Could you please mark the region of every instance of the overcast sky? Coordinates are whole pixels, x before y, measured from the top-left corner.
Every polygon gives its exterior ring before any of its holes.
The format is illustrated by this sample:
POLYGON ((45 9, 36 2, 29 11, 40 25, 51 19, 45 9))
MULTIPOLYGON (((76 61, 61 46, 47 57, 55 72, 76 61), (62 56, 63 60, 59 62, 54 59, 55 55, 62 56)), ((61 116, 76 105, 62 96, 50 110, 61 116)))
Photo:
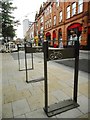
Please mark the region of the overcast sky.
POLYGON ((36 11, 38 11, 40 7, 41 4, 47 0, 31 0, 33 1, 29 0, 13 0, 13 5, 17 7, 18 8, 14 11, 14 15, 16 20, 20 20, 21 26, 20 24, 17 28, 17 32, 16 33, 18 38, 23 38, 23 30, 22 21, 27 18, 31 21, 34 21, 36 11))

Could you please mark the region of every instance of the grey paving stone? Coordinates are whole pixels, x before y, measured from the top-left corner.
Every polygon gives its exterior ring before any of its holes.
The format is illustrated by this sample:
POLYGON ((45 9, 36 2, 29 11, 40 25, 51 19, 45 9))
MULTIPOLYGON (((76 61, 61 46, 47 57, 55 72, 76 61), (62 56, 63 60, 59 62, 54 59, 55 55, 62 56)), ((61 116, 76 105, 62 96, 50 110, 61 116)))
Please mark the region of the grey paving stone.
POLYGON ((56 115, 57 118, 77 118, 82 115, 84 114, 82 113, 77 109, 75 108, 76 109, 69 110, 60 114, 56 115))
POLYGON ((0 100, 2 100, 2 84, 0 84, 0 100))
POLYGON ((21 115, 20 116, 16 116, 13 118, 26 118, 25 115, 21 115))
POLYGON ((88 101, 89 99, 88 98, 82 95, 78 97, 78 101, 77 101, 80 106, 80 107, 77 108, 80 109, 83 114, 84 112, 84 114, 89 112, 88 109, 89 104, 88 106, 88 101))
POLYGON ((27 99, 23 99, 21 100, 17 100, 19 101, 12 102, 13 112, 14 112, 14 116, 19 116, 26 113, 26 112, 30 112, 30 109, 28 104, 26 100, 27 99))
POLYGON ((48 118, 43 109, 39 109, 34 111, 30 113, 28 113, 26 114, 26 118, 48 118))
POLYGON ((0 99, 0 118, 2 118, 2 99, 0 99))
POLYGON ((79 85, 80 84, 88 82, 88 78, 85 78, 81 76, 79 76, 78 81, 79 85))
POLYGON ((7 103, 9 104, 3 104, 2 107, 2 118, 13 118, 12 106, 11 103, 7 103))
POLYGON ((60 101, 65 100, 71 98, 62 91, 60 90, 56 90, 58 91, 54 91, 53 90, 52 95, 58 99, 60 101))
POLYGON ((83 115, 78 118, 90 118, 90 113, 87 113, 83 115))
MULTIPOLYGON (((18 99, 14 99, 15 101, 11 103, 11 102, 8 104, 4 104, 5 113, 3 115, 6 117, 10 117, 11 119, 14 115, 14 118, 31 118, 37 118, 39 117, 44 118, 48 118, 43 110, 44 102, 44 93, 41 92, 44 92, 44 82, 29 84, 31 83, 27 84, 25 81, 25 71, 22 71, 22 72, 18 70, 18 61, 13 59, 13 57, 9 54, 3 54, 3 60, 2 67, 3 75, 2 73, 3 86, 6 86, 10 88, 11 85, 14 88, 12 85, 13 84, 16 88, 16 92, 12 92, 19 98, 18 99), (22 94, 21 93, 18 97, 18 94, 20 91, 22 94), (22 97, 19 96, 21 95, 22 97), (11 105, 12 103, 12 107, 11 105), (12 112, 13 110, 13 114, 12 112), (17 100, 19 101, 16 101, 17 100)), ((68 67, 56 63, 51 61, 52 62, 48 62, 48 72, 50 79, 48 82, 49 85, 52 81, 50 88, 52 88, 50 92, 50 103, 55 101, 58 102, 55 100, 61 101, 65 99, 65 100, 69 98, 68 94, 66 94, 60 85, 61 85, 67 88, 68 87, 72 89, 73 89, 73 74, 74 70, 68 67), (55 84, 60 84, 56 86, 55 84), (59 90, 61 89, 62 91, 59 90), (53 74, 54 73, 56 74, 53 74)), ((76 118, 88 112, 89 112, 87 106, 88 106, 87 102, 88 98, 83 95, 80 94, 78 98, 78 102, 80 105, 81 106, 77 108, 79 109, 74 109, 52 117, 53 118, 65 118, 69 117, 72 118, 76 118)), ((29 79, 31 78, 35 78, 43 75, 43 59, 41 58, 36 57, 37 55, 37 53, 35 57, 34 55, 34 68, 33 72, 30 72, 29 70, 29 79)), ((86 83, 88 78, 86 73, 82 72, 79 72, 79 84, 86 83)), ((28 59, 28 65, 30 66, 31 64, 30 59, 28 59)), ((25 64, 22 64, 22 68, 24 65, 25 64)), ((8 91, 11 93, 12 90, 8 91)), ((9 97, 7 93, 5 94, 9 97)), ((24 63, 22 58, 22 62, 24 63)), ((16 55, 17 57, 17 52, 16 55)), ((8 92, 7 89, 6 91, 8 92)))

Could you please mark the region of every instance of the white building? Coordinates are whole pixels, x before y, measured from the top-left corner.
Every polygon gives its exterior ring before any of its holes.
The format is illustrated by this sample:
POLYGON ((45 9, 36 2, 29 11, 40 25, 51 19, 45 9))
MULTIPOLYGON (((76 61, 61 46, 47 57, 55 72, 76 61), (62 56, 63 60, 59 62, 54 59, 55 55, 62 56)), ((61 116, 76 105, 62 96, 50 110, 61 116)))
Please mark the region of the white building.
POLYGON ((33 43, 34 43, 34 23, 29 27, 28 31, 27 31, 25 36, 27 41, 33 43))
POLYGON ((32 24, 30 28, 30 39, 33 43, 34 39, 34 24, 32 24))
POLYGON ((25 38, 26 34, 27 30, 28 32, 29 26, 29 22, 30 24, 29 19, 24 19, 23 22, 23 35, 25 38))

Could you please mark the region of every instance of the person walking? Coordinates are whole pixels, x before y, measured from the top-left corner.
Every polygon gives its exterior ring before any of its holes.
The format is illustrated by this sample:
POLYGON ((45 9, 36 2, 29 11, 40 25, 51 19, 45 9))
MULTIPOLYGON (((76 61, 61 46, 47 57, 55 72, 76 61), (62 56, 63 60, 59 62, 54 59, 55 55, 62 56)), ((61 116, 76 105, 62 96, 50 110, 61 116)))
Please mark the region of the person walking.
POLYGON ((61 39, 60 37, 59 48, 63 48, 63 46, 62 37, 61 39))

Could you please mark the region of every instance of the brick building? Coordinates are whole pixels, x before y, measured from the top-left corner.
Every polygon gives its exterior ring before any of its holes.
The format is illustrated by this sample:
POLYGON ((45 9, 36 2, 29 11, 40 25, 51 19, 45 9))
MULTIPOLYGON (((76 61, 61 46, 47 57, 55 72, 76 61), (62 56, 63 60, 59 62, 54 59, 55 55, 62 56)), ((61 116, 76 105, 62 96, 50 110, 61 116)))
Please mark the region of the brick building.
POLYGON ((39 40, 44 37, 44 39, 46 39, 50 41, 50 45, 52 46, 56 45, 58 48, 59 44, 59 40, 62 40, 63 42, 63 45, 66 46, 70 44, 70 42, 64 42, 65 41, 69 41, 74 39, 75 35, 77 36, 77 34, 79 35, 80 45, 83 47, 88 45, 89 48, 90 42, 90 2, 83 2, 83 0, 79 0, 75 2, 68 2, 68 0, 65 2, 47 2, 42 4, 44 5, 40 7, 39 13, 36 17, 35 20, 37 21, 38 27, 38 36, 39 40))

